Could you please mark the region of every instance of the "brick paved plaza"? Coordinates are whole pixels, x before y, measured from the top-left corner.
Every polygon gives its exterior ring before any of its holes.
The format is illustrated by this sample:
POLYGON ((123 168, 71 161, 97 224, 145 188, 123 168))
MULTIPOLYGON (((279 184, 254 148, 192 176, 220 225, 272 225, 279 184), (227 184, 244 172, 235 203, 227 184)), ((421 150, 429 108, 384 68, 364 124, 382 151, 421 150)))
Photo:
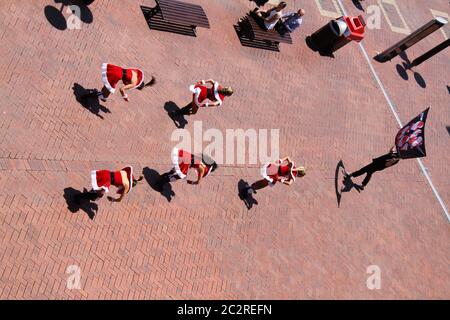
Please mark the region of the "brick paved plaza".
MULTIPOLYGON (((182 0, 202 5, 212 28, 197 28, 197 38, 148 28, 140 6, 155 7, 155 0, 95 0, 83 14, 93 16, 77 30, 54 28, 45 15, 50 5, 58 11, 62 5, 51 0, 0 0, 0 271, 0 299, 416 299, 450 299, 450 222, 416 160, 403 160, 397 166, 376 174, 364 191, 343 193, 339 208, 335 191, 335 170, 340 159, 351 172, 389 150, 399 127, 359 45, 353 42, 335 53, 335 58, 324 57, 309 49, 304 39, 340 12, 340 1, 349 15, 369 15, 356 7, 353 0, 287 0, 290 10, 306 9, 303 25, 292 36, 294 44, 281 44, 278 52, 242 46, 233 26, 255 5, 247 0, 182 0), (260 165, 223 165, 197 186, 180 181, 172 184, 173 195, 161 195, 145 181, 117 204, 100 199, 94 219, 87 214, 92 207, 73 212, 67 202, 68 192, 90 187, 90 169, 117 169, 131 164, 136 172, 165 172, 171 168, 170 152, 176 143, 170 138, 176 128, 164 108, 170 102, 182 107, 190 101, 189 84, 210 77, 236 89, 220 108, 203 109, 188 118, 186 129, 193 133, 194 121, 202 121, 203 129, 280 129, 280 156, 288 155, 307 168, 307 175, 289 187, 280 184, 260 191, 254 196, 258 203, 248 210, 238 196, 238 182, 242 179, 250 183, 260 178, 260 165), (73 88, 101 88, 101 66, 103 62, 139 67, 157 79, 156 85, 141 92, 132 90, 128 104, 117 93, 96 109, 87 109, 77 101, 73 88), (368 268, 374 265, 381 271, 381 289, 367 289, 368 268), (67 286, 74 265, 81 274, 80 289, 67 286)), ((450 15, 449 2, 444 0, 362 0, 362 6, 381 5, 381 29, 367 29, 363 45, 403 124, 431 105, 426 131, 427 157, 422 161, 447 209, 450 205, 450 129, 450 51, 444 51, 401 77, 398 71, 402 58, 381 64, 371 58, 433 18, 435 13, 450 15)), ((448 24, 406 52, 410 60, 450 37, 448 24)))

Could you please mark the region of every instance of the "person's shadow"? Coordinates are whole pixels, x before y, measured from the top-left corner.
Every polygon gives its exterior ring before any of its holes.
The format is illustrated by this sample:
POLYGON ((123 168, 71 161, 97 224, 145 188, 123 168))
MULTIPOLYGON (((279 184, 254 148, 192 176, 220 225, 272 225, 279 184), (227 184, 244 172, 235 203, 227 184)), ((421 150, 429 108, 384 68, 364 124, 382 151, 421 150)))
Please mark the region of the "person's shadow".
POLYGON ((412 70, 411 63, 410 59, 408 57, 406 52, 402 51, 399 55, 403 61, 401 64, 397 64, 396 66, 397 72, 402 79, 406 81, 410 80, 409 79, 408 70, 412 71, 415 79, 418 85, 423 88, 426 88, 426 83, 423 77, 417 72, 412 70))
POLYGON ((96 95, 94 90, 90 89, 86 89, 79 84, 75 82, 72 89, 76 99, 83 107, 98 117, 104 119, 100 112, 107 113, 111 113, 110 109, 100 104, 98 97, 96 95))
POLYGON ((155 170, 148 167, 143 168, 143 174, 145 178, 145 179, 151 188, 155 191, 156 191, 166 198, 169 203, 175 195, 175 193, 172 189, 171 183, 167 183, 163 184, 161 175, 155 170))
POLYGON ((164 108, 166 112, 167 112, 169 117, 174 123, 177 128, 182 129, 188 124, 188 122, 184 117, 183 115, 177 115, 175 116, 171 114, 176 111, 180 110, 176 103, 172 101, 169 101, 165 103, 164 108))
POLYGON ((353 3, 356 8, 362 11, 365 11, 360 1, 358 0, 352 0, 353 3))
POLYGON ((91 201, 95 200, 91 197, 88 197, 88 192, 85 188, 82 192, 70 187, 64 189, 64 197, 66 201, 68 208, 72 213, 76 213, 80 210, 84 211, 88 215, 91 220, 93 220, 95 216, 98 211, 98 205, 91 201))
POLYGON ((93 22, 93 16, 91 10, 87 7, 95 1, 93 0, 55 0, 55 4, 61 4, 61 8, 59 9, 53 6, 49 5, 44 8, 44 13, 49 23, 55 28, 61 31, 67 30, 68 26, 67 21, 71 14, 78 15, 79 20, 83 22, 89 24, 93 22), (73 8, 69 6, 77 6, 73 8), (67 17, 68 18, 63 14, 66 13, 67 17))
POLYGON ((353 182, 351 178, 352 177, 345 177, 343 173, 345 171, 345 167, 342 160, 340 160, 337 165, 336 167, 335 176, 335 189, 337 200, 338 207, 339 209, 343 193, 350 192, 353 188, 357 191, 359 192, 361 191, 361 187, 353 182), (340 181, 339 183, 341 176, 343 179, 343 186, 339 187, 340 185, 340 181))
POLYGON ((256 199, 254 199, 252 194, 247 194, 249 193, 245 192, 246 188, 249 187, 249 184, 245 181, 242 179, 238 182, 238 194, 239 198, 243 201, 249 211, 253 206, 253 205, 257 205, 258 203, 256 199))

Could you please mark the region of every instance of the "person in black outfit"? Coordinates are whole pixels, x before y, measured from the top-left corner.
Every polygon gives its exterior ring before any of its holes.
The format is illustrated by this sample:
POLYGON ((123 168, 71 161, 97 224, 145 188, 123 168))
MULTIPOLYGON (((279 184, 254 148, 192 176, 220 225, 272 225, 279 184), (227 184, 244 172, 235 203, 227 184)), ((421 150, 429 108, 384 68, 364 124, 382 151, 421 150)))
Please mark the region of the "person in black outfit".
POLYGON ((381 171, 398 163, 400 160, 399 156, 396 150, 395 145, 388 153, 372 160, 372 163, 362 168, 361 169, 350 174, 345 171, 344 176, 345 178, 358 177, 364 174, 367 174, 363 181, 360 187, 363 190, 370 180, 374 172, 381 171))

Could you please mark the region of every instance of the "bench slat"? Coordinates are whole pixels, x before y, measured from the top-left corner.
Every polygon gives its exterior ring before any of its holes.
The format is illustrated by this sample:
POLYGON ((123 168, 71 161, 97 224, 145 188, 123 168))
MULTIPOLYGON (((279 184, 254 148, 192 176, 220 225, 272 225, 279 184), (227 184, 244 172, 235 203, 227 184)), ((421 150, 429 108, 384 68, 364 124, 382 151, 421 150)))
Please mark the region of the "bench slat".
POLYGON ((293 43, 289 33, 286 33, 283 37, 278 31, 274 30, 269 30, 267 31, 262 29, 252 16, 248 16, 248 20, 253 32, 255 36, 255 37, 265 39, 267 40, 281 42, 291 44, 293 43))
POLYGON ((195 24, 200 26, 204 26, 208 28, 209 28, 209 23, 208 19, 203 16, 188 13, 179 11, 180 10, 162 10, 163 14, 163 15, 166 19, 167 20, 173 20, 179 22, 184 21, 189 23, 187 24, 195 24))
POLYGON ((186 3, 178 1, 170 0, 156 0, 162 12, 164 19, 171 22, 179 23, 183 23, 189 25, 202 26, 200 27, 210 28, 209 22, 207 17, 202 7, 198 5, 186 3))
POLYGON ((202 10, 202 8, 200 5, 183 2, 174 0, 157 0, 158 4, 165 7, 174 7, 179 8, 185 10, 192 8, 193 9, 202 10))
POLYGON ((179 25, 174 23, 172 23, 165 21, 160 11, 156 11, 152 8, 141 6, 145 18, 150 29, 181 34, 189 36, 196 36, 195 32, 192 27, 183 25, 179 25))

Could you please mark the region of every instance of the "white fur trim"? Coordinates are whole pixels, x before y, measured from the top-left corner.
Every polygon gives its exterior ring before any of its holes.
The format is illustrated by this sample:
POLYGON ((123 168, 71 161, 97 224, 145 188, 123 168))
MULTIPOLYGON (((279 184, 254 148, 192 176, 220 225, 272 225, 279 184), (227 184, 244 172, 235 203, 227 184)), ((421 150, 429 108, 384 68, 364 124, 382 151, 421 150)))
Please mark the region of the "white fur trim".
POLYGON ((186 176, 181 170, 179 166, 179 150, 178 148, 174 148, 172 151, 171 157, 172 159, 172 163, 178 176, 182 179, 184 179, 186 176))
POLYGON ((191 85, 189 88, 189 89, 194 95, 194 101, 197 106, 200 107, 204 106, 206 102, 202 102, 200 103, 198 99, 201 92, 201 89, 197 87, 194 86, 196 85, 191 85))
POLYGON ((270 164, 271 163, 266 163, 261 169, 261 174, 265 180, 266 179, 270 184, 273 184, 274 182, 274 180, 270 177, 269 176, 267 173, 267 169, 270 164))
POLYGON ((222 105, 223 102, 219 95, 218 90, 219 83, 216 81, 215 80, 214 87, 214 93, 215 99, 219 102, 219 106, 222 105))
POLYGON ((292 166, 291 169, 290 174, 294 182, 296 179, 296 178, 293 172, 294 167, 295 169, 295 164, 296 163, 292 162, 292 166))
POLYGON ((105 87, 113 94, 115 93, 115 89, 110 85, 107 75, 107 69, 108 63, 103 63, 102 66, 102 80, 105 87))
POLYGON ((97 183, 97 179, 96 174, 97 174, 97 170, 92 170, 91 173, 91 182, 93 190, 102 190, 102 189, 106 191, 107 194, 109 192, 109 188, 108 188, 104 186, 99 187, 97 183))

